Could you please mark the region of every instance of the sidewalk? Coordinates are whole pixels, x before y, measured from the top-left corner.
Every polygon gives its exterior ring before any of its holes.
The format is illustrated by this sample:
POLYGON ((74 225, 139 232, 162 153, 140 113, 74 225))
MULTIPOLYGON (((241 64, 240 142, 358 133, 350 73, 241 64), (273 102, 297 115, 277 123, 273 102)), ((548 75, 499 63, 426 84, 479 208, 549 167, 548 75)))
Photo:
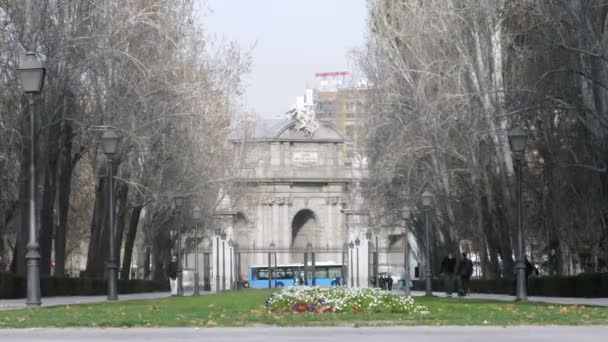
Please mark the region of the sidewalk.
MULTIPOLYGON (((107 301, 107 295, 101 295, 99 296, 74 296, 52 297, 42 297, 42 307, 67 305, 105 302, 107 301)), ((124 294, 119 294, 118 301, 151 299, 165 298, 170 296, 170 292, 156 292, 152 293, 124 294)), ((25 303, 26 299, 22 298, 20 299, 0 299, 0 310, 24 308, 26 307, 25 303)), ((190 296, 190 293, 185 294, 190 296)))
MULTIPOLYGON (((532 296, 528 296, 528 302, 538 302, 558 304, 572 305, 576 304, 579 305, 587 305, 608 306, 608 298, 585 298, 563 297, 552 297, 532 296)), ((473 293, 463 298, 468 299, 494 300, 505 301, 512 301, 516 298, 510 295, 490 294, 473 293)), ((426 293, 423 291, 412 291, 412 296, 421 296, 426 293)), ((441 297, 445 297, 445 292, 434 292, 433 295, 441 297)), ((456 298, 460 297, 454 296, 456 298)))

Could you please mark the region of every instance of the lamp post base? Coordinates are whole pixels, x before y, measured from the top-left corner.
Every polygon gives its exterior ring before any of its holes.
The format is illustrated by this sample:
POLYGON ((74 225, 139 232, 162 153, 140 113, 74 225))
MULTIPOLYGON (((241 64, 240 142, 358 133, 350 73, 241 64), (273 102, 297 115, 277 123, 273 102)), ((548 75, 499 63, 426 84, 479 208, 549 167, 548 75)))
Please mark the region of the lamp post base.
POLYGON ((194 286, 193 295, 200 295, 199 280, 199 276, 198 272, 195 272, 194 275, 194 286))
POLYGON ((516 299, 520 301, 527 301, 527 292, 525 275, 526 271, 526 266, 524 260, 518 260, 516 263, 517 276, 516 283, 516 299))
POLYGON ((426 278, 426 284, 425 289, 426 287, 426 293, 424 293, 428 296, 432 296, 432 274, 429 269, 428 271, 427 269, 426 278))
POLYGON ((181 269, 178 273, 178 281, 177 296, 183 296, 184 292, 183 287, 183 275, 181 269))
POLYGON ((37 244, 28 244, 27 247, 28 251, 26 255, 27 265, 27 292, 26 305, 28 306, 37 307, 41 306, 41 301, 40 276, 40 257, 39 248, 37 244))
POLYGON ((111 260, 107 262, 108 290, 108 294, 107 299, 111 301, 114 301, 118 299, 117 290, 117 266, 115 262, 116 261, 111 260))

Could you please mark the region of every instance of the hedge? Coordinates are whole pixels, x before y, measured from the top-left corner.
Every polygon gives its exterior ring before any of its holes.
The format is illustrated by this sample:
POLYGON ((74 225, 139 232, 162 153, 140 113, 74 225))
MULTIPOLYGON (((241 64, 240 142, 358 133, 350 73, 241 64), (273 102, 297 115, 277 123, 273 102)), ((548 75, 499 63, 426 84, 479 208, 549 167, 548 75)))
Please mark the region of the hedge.
MULTIPOLYGON (((528 278, 528 295, 533 296, 562 297, 580 297, 591 298, 608 297, 608 273, 585 273, 574 276, 554 276, 532 277, 528 278)), ((471 280, 470 288, 471 292, 478 293, 509 294, 514 294, 515 280, 505 278, 488 280, 476 279, 471 280)), ((433 291, 445 291, 444 282, 438 279, 433 279, 433 291)), ((425 290, 425 280, 415 280, 413 283, 415 290, 425 290)))
MULTIPOLYGON (((78 278, 54 277, 49 277, 43 276, 41 279, 41 292, 43 297, 68 296, 103 295, 107 293, 107 281, 100 279, 78 278)), ((12 273, 0 272, 0 299, 17 298, 25 298, 26 292, 26 278, 12 273)), ((118 292, 124 294, 133 293, 156 292, 169 291, 168 284, 145 280, 118 280, 118 292)))

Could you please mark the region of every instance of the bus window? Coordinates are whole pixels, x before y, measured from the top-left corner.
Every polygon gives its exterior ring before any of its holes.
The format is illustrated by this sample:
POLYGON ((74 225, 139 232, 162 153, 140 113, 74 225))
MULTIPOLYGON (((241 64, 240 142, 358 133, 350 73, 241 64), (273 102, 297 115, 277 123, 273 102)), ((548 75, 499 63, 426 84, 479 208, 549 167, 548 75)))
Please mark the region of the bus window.
POLYGON ((293 270, 290 268, 284 268, 284 277, 281 279, 293 279, 294 275, 293 270))
POLYGON ((331 279, 334 279, 340 277, 342 277, 342 267, 330 267, 328 271, 330 280, 331 279))
POLYGON ((268 269, 266 268, 262 268, 260 269, 256 269, 254 272, 254 280, 268 280, 268 269))
POLYGON ((327 278, 328 276, 328 268, 326 267, 317 267, 319 268, 315 268, 315 277, 318 278, 327 278))

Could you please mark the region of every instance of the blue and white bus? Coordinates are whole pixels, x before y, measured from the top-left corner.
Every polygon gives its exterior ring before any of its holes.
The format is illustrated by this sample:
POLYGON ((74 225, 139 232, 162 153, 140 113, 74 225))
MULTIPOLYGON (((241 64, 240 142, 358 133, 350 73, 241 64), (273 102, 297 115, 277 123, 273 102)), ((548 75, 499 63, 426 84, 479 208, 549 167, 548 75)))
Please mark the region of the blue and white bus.
MULTIPOLYGON (((271 287, 281 288, 285 286, 304 285, 304 267, 303 263, 295 263, 293 264, 280 264, 272 268, 273 271, 271 283, 271 287)), ((344 279, 342 273, 343 265, 331 262, 320 262, 315 264, 315 282, 316 286, 335 286, 344 284, 344 279)), ((269 275, 268 264, 264 265, 249 265, 249 286, 252 288, 267 288, 269 283, 269 275)), ((307 280, 308 285, 312 285, 312 267, 310 263, 307 280)))

